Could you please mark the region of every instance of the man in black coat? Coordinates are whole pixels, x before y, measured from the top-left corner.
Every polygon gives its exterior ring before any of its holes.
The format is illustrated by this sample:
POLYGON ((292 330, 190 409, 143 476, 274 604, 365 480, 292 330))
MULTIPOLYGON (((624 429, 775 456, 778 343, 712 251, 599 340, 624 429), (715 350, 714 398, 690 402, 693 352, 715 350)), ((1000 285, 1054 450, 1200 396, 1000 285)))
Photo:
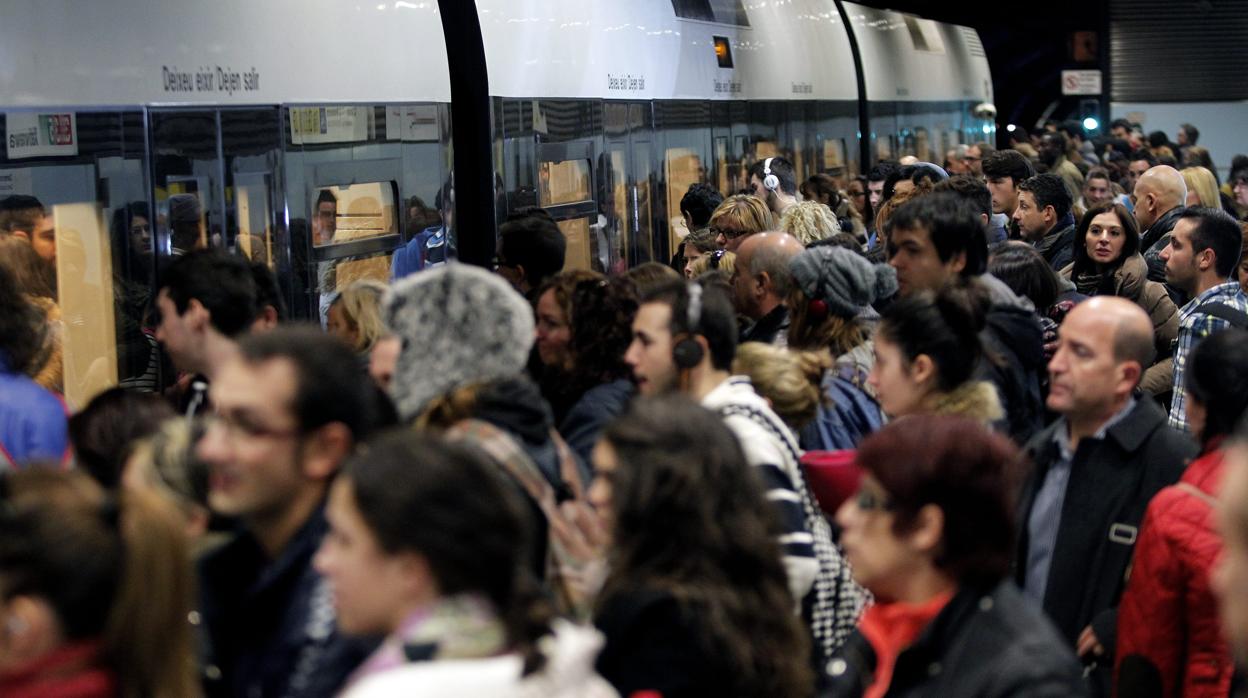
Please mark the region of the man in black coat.
POLYGON ((249 336, 239 343, 238 354, 224 362, 210 389, 214 412, 196 453, 211 469, 209 501, 214 512, 239 520, 239 530, 223 545, 202 558, 199 565, 201 632, 205 695, 210 697, 325 698, 337 695, 348 676, 376 645, 376 640, 350 638, 338 631, 331 587, 311 563, 329 527, 324 516, 325 492, 342 462, 379 421, 371 386, 361 379, 352 349, 316 329, 292 327, 249 336))
POLYGON ((1113 664, 1118 602, 1123 589, 1139 527, 1149 501, 1158 490, 1177 481, 1196 446, 1189 439, 1166 426, 1166 415, 1154 401, 1131 397, 1144 368, 1151 365, 1153 350, 1152 325, 1144 311, 1130 301, 1113 297, 1096 297, 1074 307, 1060 328, 1058 349, 1049 364, 1051 382, 1047 406, 1062 417, 1031 440, 1027 448, 1035 465, 1022 495, 1019 550, 1016 562, 1017 579, 1025 594, 1039 604, 1092 671, 1090 675, 1094 693, 1108 695, 1113 664))

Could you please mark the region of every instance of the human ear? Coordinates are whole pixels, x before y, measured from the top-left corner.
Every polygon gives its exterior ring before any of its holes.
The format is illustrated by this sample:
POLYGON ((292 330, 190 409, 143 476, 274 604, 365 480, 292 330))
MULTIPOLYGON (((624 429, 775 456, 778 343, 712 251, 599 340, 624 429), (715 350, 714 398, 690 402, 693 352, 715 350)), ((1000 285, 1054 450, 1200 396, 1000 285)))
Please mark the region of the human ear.
POLYGON ((944 520, 943 511, 934 504, 927 504, 920 509, 915 517, 909 537, 912 546, 922 551, 934 554, 938 549, 943 538, 944 520))
POLYGON ((934 380, 936 369, 934 362, 931 357, 925 354, 920 354, 911 362, 909 370, 909 375, 917 384, 927 384, 929 381, 934 380))
POLYGON ((305 456, 302 466, 304 476, 316 480, 328 480, 337 472, 338 468, 350 453, 354 442, 350 431, 346 425, 340 422, 331 422, 320 427, 310 435, 312 442, 308 448, 304 450, 305 456))

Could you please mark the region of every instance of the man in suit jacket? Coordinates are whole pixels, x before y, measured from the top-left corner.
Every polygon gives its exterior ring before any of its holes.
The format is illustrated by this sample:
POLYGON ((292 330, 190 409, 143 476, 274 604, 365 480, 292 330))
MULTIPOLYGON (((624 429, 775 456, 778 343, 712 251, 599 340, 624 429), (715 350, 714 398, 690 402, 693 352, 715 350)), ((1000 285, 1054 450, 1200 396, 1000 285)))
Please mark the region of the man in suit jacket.
POLYGON ((1038 602, 1091 670, 1092 693, 1108 695, 1113 661, 1117 609, 1143 514, 1154 493, 1178 479, 1196 444, 1167 426, 1165 412, 1152 400, 1132 397, 1144 368, 1151 364, 1153 349, 1152 325, 1145 313, 1132 302, 1116 297, 1095 297, 1075 307, 1060 327, 1058 348, 1049 365, 1051 384, 1047 406, 1061 417, 1031 440, 1027 448, 1036 466, 1023 493, 1017 575, 1025 595, 1038 602))

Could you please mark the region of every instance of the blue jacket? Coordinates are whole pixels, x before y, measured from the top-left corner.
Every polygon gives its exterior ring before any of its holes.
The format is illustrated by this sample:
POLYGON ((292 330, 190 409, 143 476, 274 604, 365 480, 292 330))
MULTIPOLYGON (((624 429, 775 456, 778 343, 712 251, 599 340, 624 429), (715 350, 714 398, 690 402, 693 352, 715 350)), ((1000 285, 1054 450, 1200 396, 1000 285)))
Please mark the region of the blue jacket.
POLYGON ((625 377, 614 381, 596 386, 585 392, 569 411, 558 428, 560 434, 583 463, 590 463, 593 448, 602 432, 611 421, 622 414, 627 408, 635 391, 633 383, 625 377))
POLYGON ((0 355, 0 472, 7 466, 16 466, 32 461, 40 460, 64 463, 68 461, 67 409, 62 400, 20 372, 10 371, 4 358, 0 355))
POLYGON ((821 386, 826 402, 820 405, 815 419, 804 427, 799 435, 801 445, 804 450, 833 451, 855 449, 862 438, 880 428, 883 422, 882 413, 877 403, 859 387, 833 370, 826 372, 821 386))
POLYGON ((392 260, 391 280, 396 281, 407 275, 427 268, 444 264, 449 258, 454 256, 453 246, 449 244, 449 239, 443 226, 434 226, 423 230, 412 238, 408 243, 394 252, 392 260))

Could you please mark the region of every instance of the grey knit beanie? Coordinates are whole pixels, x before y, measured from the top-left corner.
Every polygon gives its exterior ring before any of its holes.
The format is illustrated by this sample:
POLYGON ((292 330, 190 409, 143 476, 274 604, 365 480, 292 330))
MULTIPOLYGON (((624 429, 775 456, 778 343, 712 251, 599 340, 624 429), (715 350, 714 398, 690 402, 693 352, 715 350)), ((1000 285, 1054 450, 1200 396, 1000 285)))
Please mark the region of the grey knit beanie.
POLYGON ((825 302, 830 314, 851 319, 876 300, 894 295, 898 288, 895 269, 886 264, 873 264, 858 253, 845 248, 832 246, 820 246, 804 250, 790 261, 789 267, 797 285, 809 299, 825 302))
POLYGON ((390 330, 401 339, 402 345, 392 382, 391 393, 401 418, 408 421, 419 415, 433 399, 466 385, 513 377, 521 373, 525 367, 534 338, 534 320, 529 303, 503 279, 483 269, 465 264, 451 263, 446 266, 427 270, 411 275, 396 283, 384 300, 384 321, 390 330))

